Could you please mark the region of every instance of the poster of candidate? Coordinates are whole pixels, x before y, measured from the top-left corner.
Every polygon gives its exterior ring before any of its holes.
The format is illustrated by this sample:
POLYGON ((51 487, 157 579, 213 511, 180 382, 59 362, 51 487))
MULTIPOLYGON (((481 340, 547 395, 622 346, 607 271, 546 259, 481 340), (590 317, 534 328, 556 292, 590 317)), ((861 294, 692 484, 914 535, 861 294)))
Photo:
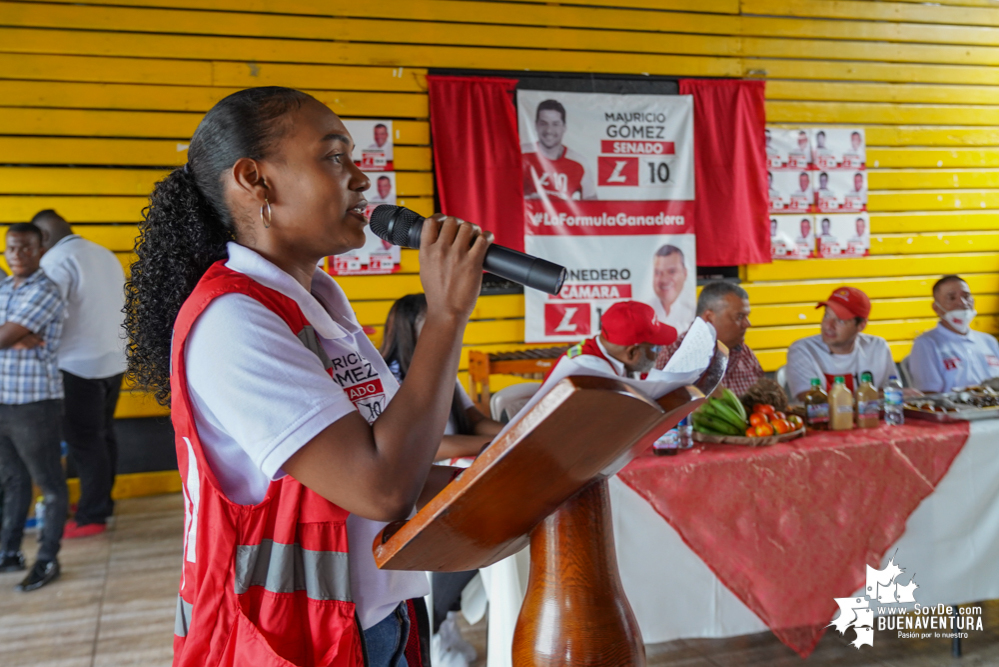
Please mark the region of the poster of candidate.
POLYGON ((391 120, 343 120, 344 124, 354 140, 353 161, 364 171, 394 171, 393 133, 391 120))
MULTIPOLYGON (((345 124, 355 143, 352 158, 366 174, 371 184, 364 194, 368 202, 364 215, 369 218, 375 207, 384 204, 395 205, 397 200, 396 187, 396 173, 392 171, 393 163, 392 136, 391 132, 392 120, 345 120, 345 124)), ((366 226, 365 231, 366 242, 363 248, 328 258, 328 271, 334 275, 364 275, 393 273, 400 270, 401 248, 380 240, 366 226)))
POLYGON ((866 162, 865 137, 863 128, 815 128, 810 130, 813 155, 813 162, 816 169, 864 169, 866 162))
POLYGON ((694 320, 696 296, 696 252, 692 217, 694 193, 693 147, 693 104, 691 96, 625 95, 520 90, 517 95, 523 166, 526 252, 566 266, 570 273, 560 294, 551 296, 531 289, 525 291, 525 341, 530 342, 573 342, 598 332, 601 313, 618 300, 639 300, 653 305, 659 319, 684 332, 694 320))
POLYGON ((817 210, 823 212, 854 211, 858 212, 866 210, 867 198, 866 172, 857 170, 830 170, 813 171, 813 187, 815 191, 817 210))
POLYGON ((811 211, 814 201, 814 194, 811 173, 805 170, 769 170, 768 174, 770 209, 771 213, 806 212, 811 211))
POLYGON ((843 258, 862 257, 869 254, 870 246, 870 239, 869 220, 866 212, 857 214, 842 214, 820 215, 815 218, 818 223, 817 240, 818 256, 822 258, 843 258))
POLYGON ((772 259, 800 260, 816 257, 815 232, 815 222, 813 217, 809 215, 774 215, 770 217, 772 259))
POLYGON ((801 129, 789 129, 773 127, 766 127, 765 132, 765 140, 768 169, 808 169, 812 160, 811 141, 808 131, 801 129))

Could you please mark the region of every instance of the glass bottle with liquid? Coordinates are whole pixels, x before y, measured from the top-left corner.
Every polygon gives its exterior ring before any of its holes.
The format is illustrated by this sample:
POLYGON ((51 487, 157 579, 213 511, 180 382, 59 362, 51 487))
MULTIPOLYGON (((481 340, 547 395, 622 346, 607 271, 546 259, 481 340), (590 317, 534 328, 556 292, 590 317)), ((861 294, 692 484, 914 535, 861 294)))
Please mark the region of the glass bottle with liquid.
POLYGON ((880 410, 878 390, 873 385, 873 376, 869 371, 861 374, 861 382, 856 392, 856 424, 858 428, 875 428, 879 426, 879 414, 880 410))
POLYGON ((818 377, 811 380, 811 389, 804 395, 803 400, 806 412, 806 424, 809 429, 814 430, 826 430, 829 426, 829 417, 830 417, 828 396, 823 390, 821 386, 821 381, 818 377))
POLYGON ((831 430, 848 430, 854 428, 854 399, 853 394, 846 386, 844 376, 836 376, 834 384, 829 393, 830 426, 831 430))

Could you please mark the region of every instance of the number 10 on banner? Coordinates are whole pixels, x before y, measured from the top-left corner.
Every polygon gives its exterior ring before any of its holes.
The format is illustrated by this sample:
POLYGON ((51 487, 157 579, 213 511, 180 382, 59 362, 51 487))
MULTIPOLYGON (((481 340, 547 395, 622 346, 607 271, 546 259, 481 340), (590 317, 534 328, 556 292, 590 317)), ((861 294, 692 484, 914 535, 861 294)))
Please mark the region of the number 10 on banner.
POLYGON ((663 159, 656 159, 631 157, 598 156, 598 185, 603 186, 658 186, 666 184, 670 181, 671 171, 669 163, 663 159))
POLYGON ((628 141, 602 140, 601 145, 601 154, 598 158, 598 185, 603 186, 659 186, 667 184, 670 180, 671 171, 670 167, 675 151, 674 143, 661 141, 628 141))

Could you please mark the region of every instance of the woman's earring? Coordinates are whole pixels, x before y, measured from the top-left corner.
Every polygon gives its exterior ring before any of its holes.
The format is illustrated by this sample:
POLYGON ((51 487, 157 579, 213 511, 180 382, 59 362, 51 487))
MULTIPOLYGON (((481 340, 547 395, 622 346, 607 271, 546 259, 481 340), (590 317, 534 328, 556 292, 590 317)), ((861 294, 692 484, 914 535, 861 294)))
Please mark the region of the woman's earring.
POLYGON ((265 195, 265 204, 261 206, 260 211, 260 216, 262 221, 265 228, 270 228, 271 225, 272 215, 271 207, 268 200, 265 195))

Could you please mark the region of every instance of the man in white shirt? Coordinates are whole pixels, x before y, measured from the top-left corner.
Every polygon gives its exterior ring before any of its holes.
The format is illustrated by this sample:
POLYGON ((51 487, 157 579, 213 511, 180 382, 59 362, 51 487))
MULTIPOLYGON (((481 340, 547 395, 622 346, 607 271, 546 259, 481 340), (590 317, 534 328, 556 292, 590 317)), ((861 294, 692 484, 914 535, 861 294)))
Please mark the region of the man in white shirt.
POLYGON ((946 275, 936 282, 933 288, 933 309, 940 319, 937 326, 916 338, 909 357, 909 366, 914 386, 923 392, 944 392, 959 387, 973 386, 999 376, 999 344, 993 336, 971 329, 970 326, 976 315, 974 298, 967 283, 957 275, 946 275))
POLYGON ((393 145, 389 140, 389 130, 385 124, 379 123, 373 127, 373 134, 374 142, 365 151, 377 152, 381 152, 384 156, 386 160, 393 161, 393 145))
POLYGON ((64 537, 71 538, 92 535, 105 530, 107 518, 114 512, 111 494, 116 472, 117 446, 113 422, 126 362, 122 329, 125 279, 120 262, 110 251, 73 233, 68 223, 52 209, 37 213, 32 222, 42 229, 45 252, 41 260, 41 267, 58 288, 66 304, 66 317, 58 361, 65 389, 63 428, 70 459, 80 479, 81 492, 75 521, 67 522, 64 537))
POLYGON ((856 288, 843 286, 836 289, 827 300, 819 303, 817 307, 825 307, 820 334, 799 340, 791 345, 787 354, 787 378, 791 396, 801 398, 810 388, 812 378, 819 378, 826 392, 831 387, 836 376, 844 376, 847 387, 852 390, 859 385, 862 372, 872 372, 875 387, 882 388, 891 375, 899 376, 886 339, 862 333, 867 323, 871 308, 870 300, 865 293, 856 288))
POLYGON ((671 326, 681 334, 688 329, 696 316, 694 300, 684 293, 684 286, 688 277, 688 273, 682 249, 667 243, 658 249, 654 257, 653 289, 657 298, 650 304, 654 309, 656 317, 662 322, 671 326))

